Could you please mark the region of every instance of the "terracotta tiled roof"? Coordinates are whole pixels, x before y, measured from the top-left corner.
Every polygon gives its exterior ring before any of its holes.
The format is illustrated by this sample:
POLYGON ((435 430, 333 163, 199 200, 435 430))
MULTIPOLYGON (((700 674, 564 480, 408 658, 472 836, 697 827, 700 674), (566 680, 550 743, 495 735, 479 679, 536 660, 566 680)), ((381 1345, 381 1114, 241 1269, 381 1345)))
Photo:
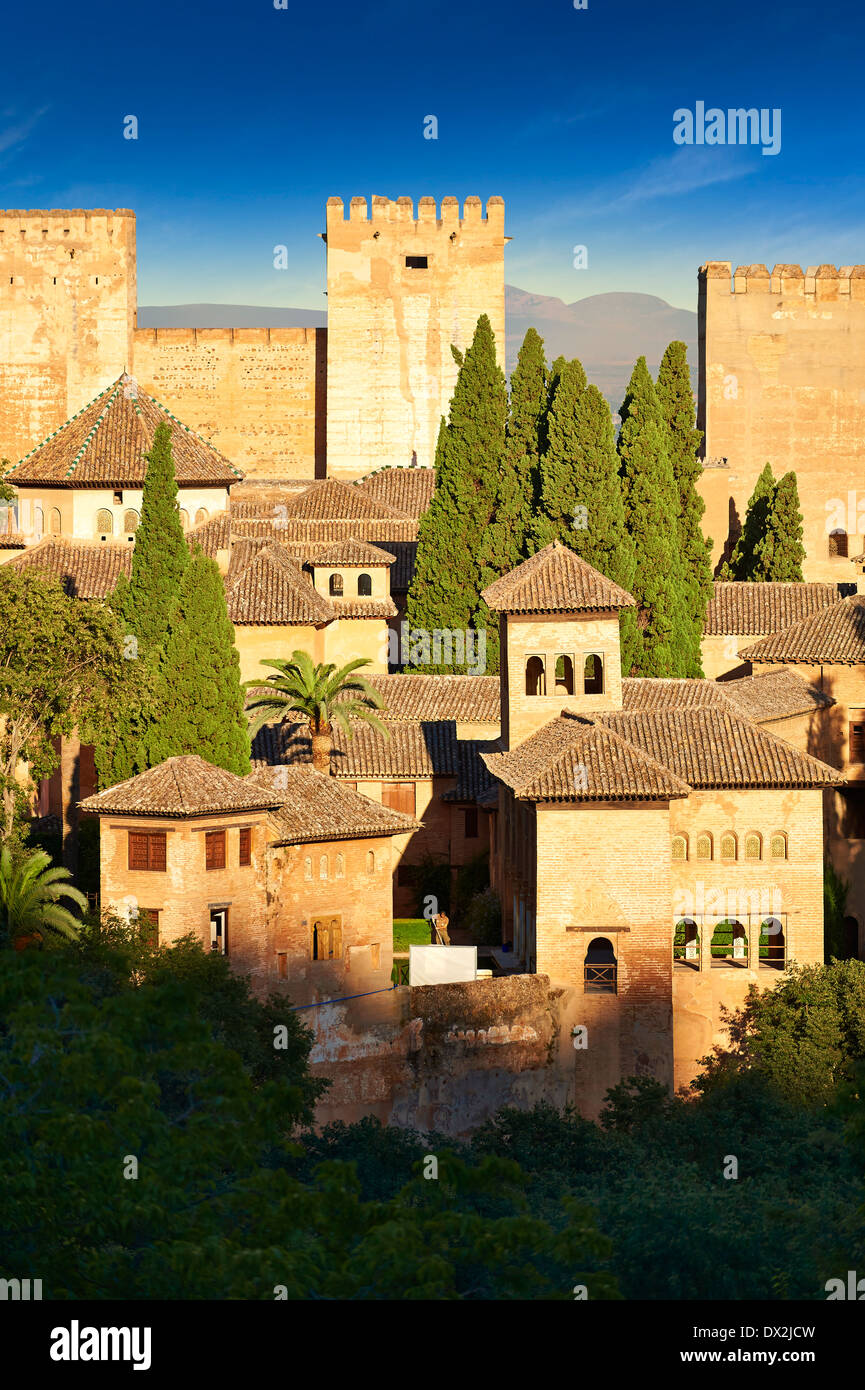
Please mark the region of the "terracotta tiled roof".
POLYGON ((280 805, 281 797, 272 791, 268 791, 248 777, 242 778, 213 765, 196 755, 184 755, 169 758, 155 767, 78 803, 82 809, 95 814, 126 814, 140 816, 190 817, 228 812, 271 808, 280 805))
POLYGON ((495 789, 495 783, 481 754, 494 751, 497 747, 497 740, 459 740, 456 747, 457 767, 457 779, 456 786, 442 794, 441 800, 445 802, 482 802, 495 789))
POLYGON ((7 475, 16 486, 47 484, 56 487, 141 487, 148 467, 145 455, 151 446, 156 428, 162 422, 170 423, 175 475, 178 486, 228 487, 243 476, 220 453, 139 388, 132 377, 122 376, 20 461, 7 475))
POLYGON ((708 606, 703 636, 724 635, 760 636, 780 631, 811 614, 838 602, 838 586, 830 583, 721 582, 716 580, 708 606))
POLYGON ((461 722, 498 723, 500 718, 500 685, 498 676, 395 674, 366 677, 368 681, 384 698, 386 709, 385 717, 389 721, 452 720, 461 722))
POLYGON ((622 588, 606 578, 559 541, 553 542, 489 586, 482 595, 491 610, 512 613, 602 611, 635 606, 636 600, 622 588))
POLYGON ((343 619, 384 619, 397 616, 398 610, 391 597, 380 598, 341 598, 333 597, 329 601, 337 617, 343 619))
POLYGON ((382 539, 381 543, 383 548, 387 549, 395 558, 395 565, 390 575, 390 582, 391 592, 395 594, 403 594, 408 592, 414 573, 416 561, 417 547, 417 541, 403 541, 395 540, 386 542, 382 539))
POLYGON ((520 800, 582 802, 586 801, 665 800, 687 796, 691 788, 666 766, 613 730, 582 716, 564 713, 511 751, 482 755, 490 772, 512 789, 520 800))
POLYGON ((333 605, 318 593, 299 567, 279 545, 270 545, 262 548, 234 578, 228 577, 226 585, 226 599, 229 617, 234 624, 255 626, 276 625, 321 625, 332 621, 335 615, 333 605))
POLYGON ((384 468, 366 476, 355 484, 364 494, 405 514, 417 518, 429 507, 435 488, 435 470, 427 467, 384 468))
POLYGON ((627 712, 662 712, 677 709, 715 708, 742 715, 759 723, 807 712, 833 704, 834 700, 812 687, 795 672, 783 668, 754 676, 722 682, 692 679, 662 679, 626 678, 623 682, 623 709, 627 712))
POLYGON ((816 787, 842 781, 843 777, 833 769, 729 709, 688 708, 662 711, 611 712, 597 716, 598 720, 655 759, 693 788, 724 787, 816 787))
POLYGON ((762 671, 752 676, 724 682, 720 685, 724 697, 733 705, 735 710, 758 723, 809 713, 836 704, 834 699, 806 682, 799 674, 784 667, 762 671))
POLYGON ((394 542, 417 542, 418 523, 412 518, 397 518, 360 517, 330 519, 294 517, 242 518, 232 519, 231 530, 233 536, 274 538, 282 543, 301 542, 314 543, 322 546, 354 538, 368 541, 390 551, 394 542))
POLYGON ((118 543, 48 537, 6 563, 11 568, 33 568, 60 577, 69 596, 87 599, 102 599, 112 592, 121 573, 131 575, 132 543, 118 543))
POLYGON ((256 772, 247 781, 252 785, 272 787, 283 803, 270 816, 271 844, 297 844, 379 837, 410 833, 420 828, 420 822, 413 817, 390 809, 342 784, 337 778, 322 774, 308 767, 282 767, 256 772))
POLYGON ((290 497, 285 504, 285 515, 290 519, 323 520, 345 520, 364 519, 368 520, 407 519, 406 514, 380 500, 368 495, 360 489, 334 479, 328 479, 296 496, 290 497))
POLYGON ((740 650, 739 654, 754 663, 841 664, 865 664, 865 595, 854 595, 820 611, 785 629, 740 650))
POLYGON ((23 535, 13 532, 4 532, 0 534, 0 549, 21 549, 25 548, 27 543, 23 535))
POLYGON ((394 556, 366 541, 359 540, 354 537, 349 537, 344 540, 331 543, 321 549, 310 547, 309 563, 319 566, 327 567, 340 566, 372 568, 377 567, 389 567, 394 564, 394 556))
POLYGON ((225 511, 215 515, 208 520, 189 530, 186 534, 187 542, 192 550, 198 544, 205 554, 215 559, 217 551, 229 549, 229 530, 230 524, 229 513, 225 511))

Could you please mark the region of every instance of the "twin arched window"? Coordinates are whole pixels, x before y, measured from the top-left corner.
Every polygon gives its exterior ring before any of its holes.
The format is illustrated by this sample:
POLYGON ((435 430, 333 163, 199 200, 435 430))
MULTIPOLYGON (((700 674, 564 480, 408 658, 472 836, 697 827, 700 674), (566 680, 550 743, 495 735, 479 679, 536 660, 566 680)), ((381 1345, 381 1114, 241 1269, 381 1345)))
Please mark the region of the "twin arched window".
POLYGON ((133 509, 127 509, 124 513, 123 529, 125 534, 129 534, 133 533, 137 530, 139 522, 139 513, 133 509))
MULTIPOLYGON (((604 694, 604 666, 602 654, 589 652, 583 659, 583 694, 604 694)), ((552 694, 574 695, 575 691, 575 673, 573 656, 559 653, 555 658, 552 694)), ((545 657, 541 655, 531 655, 526 659, 525 676, 525 693, 530 696, 547 694, 545 657)))

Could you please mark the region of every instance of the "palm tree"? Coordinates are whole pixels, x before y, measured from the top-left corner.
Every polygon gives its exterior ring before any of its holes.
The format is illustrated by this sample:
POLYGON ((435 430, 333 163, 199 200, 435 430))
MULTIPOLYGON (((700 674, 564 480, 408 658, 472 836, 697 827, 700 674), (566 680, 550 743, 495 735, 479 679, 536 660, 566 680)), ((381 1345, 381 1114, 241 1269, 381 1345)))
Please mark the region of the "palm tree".
POLYGON ((13 856, 9 848, 5 846, 0 853, 0 944, 8 946, 20 939, 47 932, 68 940, 77 938, 80 924, 76 916, 58 901, 65 897, 84 911, 87 907, 87 898, 69 882, 70 875, 67 869, 52 864, 51 857, 43 850, 36 850, 26 857, 13 856))
POLYGON ((273 668, 279 674, 268 676, 264 687, 260 678, 245 682, 245 689, 258 693, 247 705, 247 712, 251 715, 250 734, 251 739, 265 723, 295 712, 307 722, 311 736, 313 767, 329 774, 334 727, 341 728, 349 738, 353 733, 350 720, 358 720, 368 723, 388 738, 389 732, 376 713, 384 708, 383 699, 364 677, 352 674, 359 668, 370 663, 365 659, 355 659, 339 669, 332 663, 314 663, 306 652, 295 650, 288 661, 278 660, 264 661, 263 665, 273 668))

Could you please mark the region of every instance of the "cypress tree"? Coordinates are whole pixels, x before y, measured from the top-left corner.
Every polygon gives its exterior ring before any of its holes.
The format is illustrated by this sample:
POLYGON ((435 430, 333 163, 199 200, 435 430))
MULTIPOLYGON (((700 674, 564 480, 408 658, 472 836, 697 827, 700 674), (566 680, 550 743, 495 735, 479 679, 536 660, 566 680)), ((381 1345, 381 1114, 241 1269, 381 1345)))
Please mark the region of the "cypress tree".
POLYGON ((189 559, 189 551, 180 522, 169 425, 164 422, 157 426, 150 451, 146 456, 148 464, 143 487, 141 519, 136 535, 128 593, 123 588, 118 601, 123 604, 128 620, 144 651, 159 647, 165 638, 169 621, 189 559))
POLYGON ((568 533, 574 526, 576 498, 576 476, 580 439, 577 415, 580 400, 586 389, 586 375, 579 361, 575 359, 561 364, 545 424, 545 446, 540 462, 540 494, 534 531, 536 549, 540 549, 556 538, 572 543, 568 533))
POLYGON ((534 328, 529 328, 519 352, 517 364, 512 375, 504 454, 496 498, 494 519, 486 534, 480 550, 481 586, 485 587, 534 552, 533 531, 540 488, 540 438, 548 403, 548 377, 543 341, 534 328))
POLYGON ((684 596, 692 633, 693 661, 687 675, 702 676, 701 643, 707 607, 712 591, 711 544, 702 534, 701 523, 706 506, 695 485, 703 469, 696 453, 703 433, 694 427, 695 410, 688 366, 686 344, 675 340, 667 348, 660 366, 656 389, 659 404, 667 429, 667 441, 674 482, 678 496, 678 530, 683 569, 684 596))
MULTIPOLYGON (((448 423, 442 420, 436 454, 436 488, 431 505, 420 519, 416 568, 406 604, 409 627, 425 631, 483 629, 487 632, 487 664, 490 671, 498 668, 498 624, 479 596, 483 586, 480 558, 487 531, 494 515, 499 478, 504 456, 508 404, 505 378, 496 360, 494 336, 488 316, 480 316, 471 347, 464 354, 452 399, 448 423)), ((416 663, 427 670, 446 669, 424 660, 416 663)))
POLYGON ((160 712, 146 739, 150 767, 173 755, 196 754, 213 764, 243 777, 250 772, 250 745, 237 649, 234 644, 234 629, 228 617, 222 578, 216 563, 198 549, 189 561, 176 605, 171 614, 161 657, 157 697, 160 712))
POLYGON ((640 674, 649 677, 684 676, 693 664, 693 649, 683 590, 683 577, 677 521, 678 499, 667 447, 667 431, 644 356, 636 363, 620 413, 622 424, 618 444, 627 528, 635 549, 635 579, 631 590, 641 609, 642 649, 639 655, 640 674))
POLYGON ((775 483, 771 465, 767 462, 759 476, 748 504, 743 526, 729 559, 721 566, 720 579, 743 582, 759 580, 763 576, 759 573, 758 550, 765 536, 769 512, 774 500, 775 483))
POLYGON ((800 507, 796 475, 791 470, 778 481, 770 502, 764 533, 755 550, 755 577, 762 580, 780 582, 799 582, 803 581, 802 564, 805 554, 803 542, 803 519, 800 507))

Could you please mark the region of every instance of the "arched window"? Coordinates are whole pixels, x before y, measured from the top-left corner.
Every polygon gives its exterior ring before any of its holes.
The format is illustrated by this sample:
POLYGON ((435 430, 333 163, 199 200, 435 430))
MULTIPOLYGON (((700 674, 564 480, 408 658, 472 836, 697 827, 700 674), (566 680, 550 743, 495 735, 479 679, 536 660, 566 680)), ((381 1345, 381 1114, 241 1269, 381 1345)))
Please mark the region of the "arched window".
POLYGON ((50 533, 54 535, 58 535, 62 534, 62 516, 59 508, 53 508, 50 513, 49 523, 50 525, 50 533))
POLYGON ((319 867, 319 876, 321 880, 327 880, 329 872, 328 856, 323 854, 320 858, 319 867))
POLYGON ((828 553, 830 558, 848 556, 848 534, 842 529, 838 528, 831 532, 828 539, 828 553))
POLYGON ((368 597, 372 595, 372 580, 369 574, 364 573, 358 577, 357 588, 358 596, 364 597, 368 597))
POLYGON ((41 536, 44 532, 44 513, 42 507, 38 505, 34 509, 34 531, 37 536, 41 536))
POLYGON ((306 856, 304 860, 304 878, 307 880, 312 880, 313 875, 312 868, 312 860, 310 856, 306 856))
POLYGON ((344 856, 339 852, 336 857, 335 876, 338 880, 344 878, 344 856))
POLYGON ((107 509, 99 509, 97 513, 96 522, 96 530, 98 535, 109 535, 113 534, 113 515, 111 511, 107 509))
POLYGON ((614 950, 610 941, 606 938, 594 938, 589 945, 584 960, 585 980, 585 992, 596 992, 617 993, 617 964, 614 950))
POLYGON ((685 834, 674 836, 672 840, 672 852, 671 856, 673 860, 683 861, 688 859, 688 840, 685 834))
POLYGON ((197 526, 205 522, 209 519, 209 513, 207 509, 202 507, 195 512, 195 525, 197 526))
POLYGON ((696 858, 699 860, 712 860, 713 856, 713 846, 711 834, 703 833, 698 836, 696 844, 696 858))
POLYGON ((329 585, 329 592, 331 596, 342 597, 344 592, 343 585, 343 575, 335 573, 330 576, 329 585))
POLYGON ((686 964, 690 968, 699 968, 699 932, 697 923, 692 919, 683 919, 676 923, 674 934, 673 960, 677 964, 686 964))
POLYGON ((189 521, 189 515, 188 511, 184 509, 180 509, 179 514, 181 525, 184 532, 188 531, 190 522, 189 521))
POLYGON ((139 513, 134 509, 127 509, 124 513, 124 517, 123 526, 125 535, 133 533, 137 530, 139 522, 139 513))
POLYGON ((759 947, 760 965, 783 970, 786 964, 786 946, 785 935, 782 922, 779 918, 773 917, 765 920, 761 925, 760 943, 759 947))
POLYGON ((574 670, 572 657, 566 655, 557 655, 555 665, 555 694, 561 693, 570 695, 574 695, 574 670))
POLYGON ((762 859, 762 838, 758 833, 754 832, 748 834, 745 839, 745 860, 757 861, 762 859))
POLYGON ((728 919, 718 923, 714 929, 710 949, 712 965, 734 965, 738 967, 747 966, 747 936, 744 926, 738 921, 728 919))
POLYGON ((546 690, 544 659, 540 656, 535 655, 529 657, 526 664, 526 695, 546 695, 546 690))
POLYGON ((772 835, 770 843, 770 857, 774 860, 785 860, 788 856, 788 843, 786 833, 781 832, 777 832, 772 835))
POLYGON ((374 852, 371 850, 367 852, 366 861, 366 870, 367 874, 373 874, 375 871, 375 857, 374 852))
POLYGON ((738 856, 738 844, 736 835, 732 832, 726 832, 721 836, 720 845, 720 856, 722 860, 736 860, 738 856))
POLYGON ((601 694, 604 690, 603 658, 598 654, 592 653, 585 656, 584 673, 584 694, 601 694))

